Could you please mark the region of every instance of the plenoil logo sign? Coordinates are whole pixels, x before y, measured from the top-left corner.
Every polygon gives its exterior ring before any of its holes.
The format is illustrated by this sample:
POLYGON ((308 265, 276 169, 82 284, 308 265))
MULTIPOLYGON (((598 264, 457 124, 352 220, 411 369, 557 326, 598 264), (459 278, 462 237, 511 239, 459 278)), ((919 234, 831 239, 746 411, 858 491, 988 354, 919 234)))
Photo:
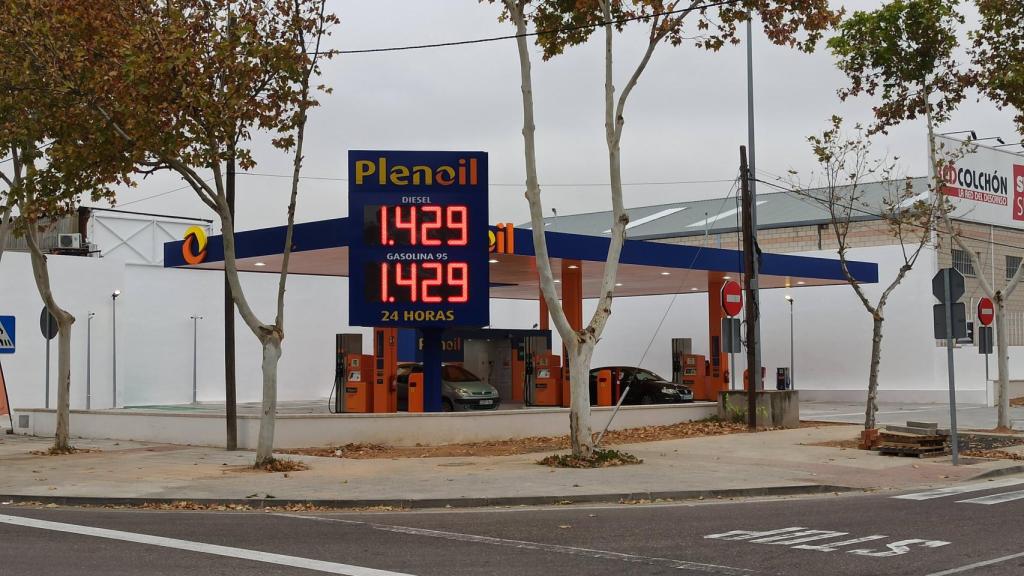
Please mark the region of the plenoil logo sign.
POLYGON ((207 238, 205 230, 198 226, 190 226, 186 231, 184 237, 184 241, 182 245, 182 256, 186 263, 190 265, 194 265, 202 263, 205 259, 207 255, 206 247, 207 245, 207 238))
POLYGON ((351 229, 349 245, 349 323, 354 326, 401 326, 416 327, 483 326, 489 324, 488 220, 487 154, 480 152, 349 151, 349 214, 351 229))

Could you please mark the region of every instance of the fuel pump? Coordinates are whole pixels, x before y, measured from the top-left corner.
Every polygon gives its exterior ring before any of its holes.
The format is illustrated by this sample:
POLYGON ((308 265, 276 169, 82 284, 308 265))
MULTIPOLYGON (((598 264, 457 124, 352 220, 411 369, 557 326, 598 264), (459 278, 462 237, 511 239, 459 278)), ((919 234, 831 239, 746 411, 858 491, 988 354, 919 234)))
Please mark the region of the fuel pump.
POLYGON ((372 412, 379 413, 397 412, 397 355, 398 331, 394 328, 374 328, 374 366, 372 378, 372 412))
POLYGON ((372 371, 374 359, 372 355, 352 354, 345 355, 344 402, 345 412, 354 413, 367 413, 373 411, 373 400, 372 371))
POLYGON ((347 357, 353 354, 358 355, 362 353, 362 334, 336 334, 335 359, 335 375, 333 388, 329 397, 328 408, 331 413, 341 413, 345 411, 345 386, 348 379, 348 364, 347 357))
POLYGON ((692 338, 673 338, 671 342, 672 378, 672 382, 679 383, 683 383, 685 375, 686 369, 684 365, 684 356, 692 354, 692 338))
POLYGON ((547 353, 547 342, 545 338, 531 336, 523 338, 518 347, 516 370, 521 373, 521 388, 523 396, 523 400, 526 405, 537 405, 537 370, 542 356, 547 353))

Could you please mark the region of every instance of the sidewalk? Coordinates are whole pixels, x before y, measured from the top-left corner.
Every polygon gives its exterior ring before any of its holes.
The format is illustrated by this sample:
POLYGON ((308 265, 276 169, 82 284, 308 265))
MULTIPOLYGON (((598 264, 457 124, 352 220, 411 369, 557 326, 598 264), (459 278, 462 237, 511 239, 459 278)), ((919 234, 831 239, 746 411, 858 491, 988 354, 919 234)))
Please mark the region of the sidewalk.
POLYGON ((78 498, 95 498, 94 504, 191 500, 222 503, 247 501, 256 507, 298 501, 341 507, 390 505, 411 507, 532 504, 665 498, 682 499, 828 492, 855 489, 885 490, 945 485, 987 474, 992 475, 1024 471, 1017 461, 990 461, 953 467, 948 458, 932 459, 884 457, 873 452, 808 445, 854 438, 859 426, 824 426, 812 428, 684 439, 616 446, 645 460, 641 465, 599 469, 554 469, 534 464, 544 453, 494 457, 351 459, 286 455, 309 464, 310 470, 284 474, 251 470, 253 452, 228 452, 213 448, 106 441, 76 440, 76 447, 99 451, 60 456, 33 455, 29 452, 48 449, 49 439, 0 435, 0 503, 16 499, 64 503, 86 503, 78 498))

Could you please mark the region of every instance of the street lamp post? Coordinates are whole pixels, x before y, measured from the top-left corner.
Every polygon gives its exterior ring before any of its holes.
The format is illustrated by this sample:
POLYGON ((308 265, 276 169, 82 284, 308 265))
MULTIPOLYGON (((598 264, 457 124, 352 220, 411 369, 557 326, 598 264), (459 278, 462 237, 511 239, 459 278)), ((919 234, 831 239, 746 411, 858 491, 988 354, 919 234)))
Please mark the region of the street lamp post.
POLYGON ((192 398, 192 404, 197 404, 197 359, 198 321, 204 318, 198 315, 189 316, 193 321, 194 327, 193 350, 193 375, 192 398))
POLYGON ((112 295, 112 383, 112 407, 117 408, 116 394, 117 392, 117 367, 116 352, 117 348, 116 327, 116 300, 122 292, 118 289, 113 291, 112 295))
POLYGON ((91 410, 91 322, 95 315, 95 313, 90 311, 87 317, 87 357, 86 398, 86 409, 91 410))
POLYGON ((794 337, 793 305, 795 300, 791 295, 786 295, 785 298, 789 303, 790 311, 790 358, 790 388, 795 390, 795 368, 794 337))

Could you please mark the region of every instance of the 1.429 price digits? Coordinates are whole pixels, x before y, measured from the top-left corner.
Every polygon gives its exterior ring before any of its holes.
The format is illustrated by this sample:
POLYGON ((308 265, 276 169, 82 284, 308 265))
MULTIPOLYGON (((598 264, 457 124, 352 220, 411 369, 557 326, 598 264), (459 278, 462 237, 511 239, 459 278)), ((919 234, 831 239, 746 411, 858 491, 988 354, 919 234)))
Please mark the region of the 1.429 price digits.
POLYGON ((465 303, 469 301, 469 268, 467 262, 413 262, 409 263, 397 262, 382 262, 379 269, 380 284, 379 299, 381 303, 407 302, 412 303, 440 303, 445 302, 454 304, 465 303))
POLYGON ((468 207, 463 205, 418 205, 404 206, 400 205, 390 206, 384 205, 376 209, 379 229, 379 241, 381 246, 466 246, 469 240, 468 223, 468 207))

